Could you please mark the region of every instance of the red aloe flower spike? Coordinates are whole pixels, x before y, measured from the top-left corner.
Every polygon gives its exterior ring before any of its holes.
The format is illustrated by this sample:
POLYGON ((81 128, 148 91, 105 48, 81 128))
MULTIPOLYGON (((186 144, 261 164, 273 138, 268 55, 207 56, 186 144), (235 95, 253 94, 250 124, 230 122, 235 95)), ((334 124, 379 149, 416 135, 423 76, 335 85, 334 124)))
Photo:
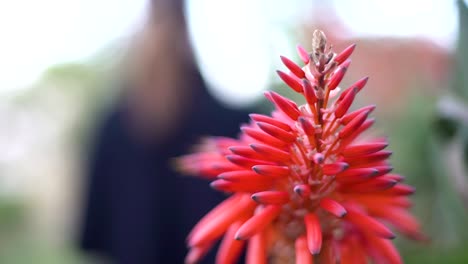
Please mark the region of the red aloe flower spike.
POLYGON ((323 32, 317 31, 313 34, 311 53, 298 46, 298 52, 304 64, 299 65, 284 57, 280 57, 290 72, 277 72, 283 81, 302 96, 307 103, 301 106, 276 92, 266 92, 265 96, 276 108, 270 115, 250 114, 251 122, 241 127, 242 134, 236 139, 217 137, 205 139, 196 147, 196 153, 175 159, 179 168, 185 173, 193 174, 213 180, 211 187, 232 195, 201 219, 186 238, 190 248, 186 263, 196 263, 224 235, 217 257, 216 263, 231 263, 236 261, 243 244, 247 240, 246 264, 266 263, 270 261, 280 263, 286 258, 299 264, 322 263, 401 263, 401 258, 390 240, 395 237, 391 228, 413 239, 425 239, 418 222, 408 211, 412 204, 409 197, 415 189, 399 182, 404 180, 403 176, 390 173, 393 169, 388 160, 392 152, 384 150, 388 144, 387 138, 368 138, 364 134, 376 121, 369 116, 376 107, 371 105, 350 112, 353 102, 368 81, 367 77, 361 79, 343 91, 338 88, 350 64, 349 57, 355 48, 353 44, 337 55, 332 50, 323 32))
POLYGON ((315 255, 319 254, 322 246, 322 233, 319 219, 318 218, 315 214, 307 214, 304 218, 305 225, 307 233, 307 242, 309 250, 311 254, 315 255))
POLYGON ((276 218, 281 211, 281 206, 275 205, 267 205, 261 212, 255 215, 245 222, 238 230, 235 235, 235 240, 244 240, 248 239, 257 234, 263 231, 268 224, 270 224, 273 219, 276 218))
POLYGON ((343 63, 346 59, 348 59, 354 50, 356 46, 356 44, 352 44, 345 49, 333 59, 339 64, 343 63))
POLYGON ((280 56, 281 59, 285 66, 294 74, 299 78, 305 78, 305 74, 303 70, 296 64, 294 62, 283 56, 280 56))
POLYGON ((313 258, 309 251, 307 243, 307 239, 305 235, 302 236, 297 238, 295 242, 295 247, 296 263, 299 264, 313 264, 313 258))

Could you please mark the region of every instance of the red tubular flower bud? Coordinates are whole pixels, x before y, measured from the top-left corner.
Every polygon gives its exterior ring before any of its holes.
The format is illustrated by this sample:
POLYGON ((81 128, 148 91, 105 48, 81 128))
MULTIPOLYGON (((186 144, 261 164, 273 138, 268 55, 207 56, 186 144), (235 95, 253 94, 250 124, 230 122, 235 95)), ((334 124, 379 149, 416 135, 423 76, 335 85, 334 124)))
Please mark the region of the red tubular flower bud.
POLYGON ((262 192, 258 192, 252 195, 251 198, 256 202, 262 204, 284 204, 288 202, 289 202, 289 193, 282 191, 264 191, 262 192))
POLYGON ((302 82, 304 92, 304 96, 306 100, 309 105, 314 105, 317 101, 317 97, 310 81, 306 79, 303 79, 302 82))
POLYGON ((397 196, 399 195, 404 196, 414 194, 416 190, 414 187, 404 184, 399 183, 392 188, 385 191, 384 194, 397 196))
POLYGON ((329 80, 327 85, 329 90, 334 90, 339 84, 342 80, 348 68, 351 61, 349 59, 348 61, 337 68, 329 80))
POLYGON ((348 156, 350 157, 354 156, 358 156, 362 155, 371 154, 381 150, 388 146, 388 142, 370 142, 372 143, 367 143, 355 145, 352 145, 345 148, 342 153, 344 157, 348 156))
POLYGON ((301 114, 297 106, 291 104, 291 102, 285 98, 278 94, 274 92, 270 92, 269 94, 271 97, 275 106, 293 120, 297 120, 297 119, 300 115, 301 114))
POLYGON ((281 59, 285 66, 295 75, 300 79, 305 78, 305 74, 303 70, 295 63, 289 59, 283 56, 280 56, 281 59))
POLYGON ((310 60, 308 52, 300 45, 297 45, 297 48, 298 54, 303 62, 306 64, 308 64, 310 60))
POLYGON ((347 163, 343 162, 335 162, 337 163, 326 164, 322 166, 322 170, 323 174, 328 175, 334 175, 343 171, 346 170, 349 166, 347 163))
POLYGON ((357 92, 361 91, 363 89, 367 82, 369 78, 370 77, 365 77, 352 84, 350 87, 343 91, 343 92, 340 96, 338 100, 339 101, 341 101, 348 93, 352 91, 352 89, 357 88, 357 92))
POLYGON ((215 264, 236 263, 240 255, 245 244, 245 241, 234 240, 234 236, 236 232, 241 225, 241 222, 236 222, 230 226, 225 235, 219 247, 215 260, 215 264))
POLYGON ((393 169, 393 167, 392 166, 384 165, 382 166, 374 166, 373 168, 377 170, 379 172, 374 176, 377 177, 382 176, 392 171, 393 169))
POLYGON ((392 155, 392 151, 380 151, 378 152, 366 155, 355 157, 348 157, 344 160, 350 164, 350 166, 370 166, 370 165, 387 159, 392 155))
POLYGON ((350 182, 359 182, 370 178, 376 175, 379 172, 375 169, 371 168, 358 168, 356 169, 352 168, 354 169, 349 169, 344 171, 344 172, 337 174, 336 177, 339 182, 349 183, 350 182))
POLYGON ((235 222, 247 212, 252 211, 257 204, 247 196, 246 199, 242 198, 235 203, 230 206, 229 210, 211 216, 209 220, 209 224, 201 225, 197 225, 189 237, 188 244, 191 247, 209 244, 219 238, 227 229, 231 224, 235 222))
POLYGON ((184 261, 185 264, 195 264, 199 262, 206 254, 211 248, 214 245, 211 243, 201 245, 192 247, 189 251, 184 261))
POLYGON ((313 264, 313 257, 310 253, 307 243, 307 238, 305 235, 298 237, 295 242, 295 255, 296 259, 295 263, 300 264, 313 264))
POLYGON ((296 140, 296 136, 292 133, 286 131, 276 126, 266 123, 262 122, 258 122, 257 124, 259 128, 268 134, 282 141, 290 143, 295 141, 296 140))
POLYGON ((268 161, 262 160, 253 159, 247 158, 241 156, 235 155, 227 155, 226 158, 232 163, 241 167, 248 168, 250 169, 253 166, 261 164, 267 165, 270 164, 270 165, 274 163, 268 161))
POLYGON ((376 177, 378 178, 374 178, 362 183, 351 185, 347 185, 342 188, 343 193, 344 192, 353 192, 364 193, 379 192, 390 188, 394 186, 394 185, 398 182, 392 179, 381 177, 376 177))
POLYGON ((271 223, 271 221, 282 211, 281 206, 275 205, 268 205, 259 213, 255 215, 245 222, 239 229, 235 235, 235 240, 245 240, 250 238, 258 233, 262 232, 267 225, 271 223))
POLYGON ((304 219, 305 227, 306 225, 307 242, 309 250, 312 255, 316 255, 319 254, 322 246, 322 232, 320 224, 318 217, 314 214, 310 213, 305 216, 304 219))
POLYGON ((356 93, 357 95, 358 89, 354 87, 350 92, 348 92, 341 102, 340 101, 334 112, 335 113, 335 117, 340 118, 347 112, 354 100, 356 93))
POLYGON ((267 181, 271 181, 271 178, 268 178, 258 174, 251 170, 237 170, 235 171, 225 172, 220 174, 218 177, 220 179, 233 182, 244 182, 267 181))
POLYGON ((372 105, 364 107, 352 112, 345 115, 340 119, 342 124, 346 125, 358 115, 363 112, 367 112, 371 113, 376 107, 375 105, 372 105))
POLYGON ((287 146, 287 142, 285 142, 271 136, 260 130, 249 127, 243 126, 242 128, 241 126, 241 131, 250 137, 256 140, 265 144, 279 148, 283 148, 287 146))
POLYGON ((249 147, 245 146, 232 146, 228 148, 232 153, 246 158, 253 159, 261 159, 262 157, 262 156, 249 147))
POLYGON ((267 245, 266 242, 265 232, 260 232, 249 239, 248 244, 245 263, 248 264, 267 264, 267 254, 266 249, 267 245))
POLYGON ((353 44, 344 49, 341 53, 336 56, 334 60, 339 64, 343 63, 346 59, 348 59, 354 50, 356 46, 356 44, 353 44))
POLYGON ((296 193, 301 197, 305 199, 311 194, 311 190, 309 186, 310 185, 302 184, 298 184, 300 185, 296 185, 293 190, 294 190, 295 194, 296 193))
POLYGON ((367 118, 368 116, 368 112, 363 112, 357 116, 350 122, 342 128, 342 129, 339 133, 339 138, 343 139, 349 136, 354 132, 356 131, 358 127, 362 125, 367 118))
POLYGON ((315 164, 322 164, 324 160, 324 155, 321 153, 315 153, 312 158, 312 160, 313 160, 315 164))
POLYGON ((287 124, 280 121, 274 118, 267 116, 259 114, 250 114, 249 117, 253 120, 257 122, 262 122, 270 124, 280 128, 286 131, 291 131, 291 127, 287 124))
POLYGON ((256 165, 252 167, 252 168, 256 173, 265 176, 276 178, 281 178, 290 175, 290 171, 289 167, 285 166, 269 165, 256 165))
POLYGON ((351 210, 348 208, 347 220, 351 222, 360 228, 364 230, 370 230, 380 237, 388 239, 393 239, 396 237, 395 236, 391 230, 389 229, 384 225, 372 217, 354 210, 351 210))
POLYGON ((262 155, 266 158, 271 161, 280 162, 285 162, 289 160, 291 155, 287 152, 267 145, 257 144, 250 144, 250 146, 253 150, 262 155))
POLYGON ((299 93, 303 93, 303 89, 302 84, 288 74, 278 70, 277 73, 282 80, 290 87, 295 91, 299 93))
POLYGON ((214 181, 210 183, 210 185, 213 189, 225 192, 257 192, 266 189, 271 188, 272 184, 273 185, 272 181, 267 180, 261 181, 229 181, 221 179, 214 181))
POLYGON ((298 120, 302 127, 306 135, 311 136, 315 134, 315 130, 312 124, 307 118, 303 117, 299 117, 299 119, 298 120))
POLYGON ((342 205, 335 201, 329 198, 323 198, 320 202, 320 207, 330 213, 340 218, 346 215, 347 211, 346 210, 342 205))

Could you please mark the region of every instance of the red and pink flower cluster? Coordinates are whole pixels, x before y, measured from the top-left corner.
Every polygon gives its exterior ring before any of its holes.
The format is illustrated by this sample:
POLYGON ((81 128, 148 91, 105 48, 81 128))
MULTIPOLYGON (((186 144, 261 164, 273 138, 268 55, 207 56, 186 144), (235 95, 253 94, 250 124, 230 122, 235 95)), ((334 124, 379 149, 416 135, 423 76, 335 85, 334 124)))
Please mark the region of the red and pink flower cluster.
POLYGON ((337 55, 332 51, 322 31, 314 31, 311 53, 298 46, 298 52, 304 66, 300 66, 287 58, 280 57, 290 72, 278 71, 279 77, 291 88, 305 97, 306 104, 299 106, 294 102, 274 92, 266 92, 265 97, 277 107, 271 115, 251 114, 251 122, 241 127, 242 132, 238 139, 217 137, 205 139, 199 147, 197 152, 178 158, 178 165, 183 172, 211 179, 213 188, 231 195, 201 219, 188 236, 189 253, 186 258, 186 263, 196 263, 223 236, 215 262, 224 264, 236 262, 246 244, 246 263, 327 263, 365 263, 369 260, 379 263, 402 263, 401 257, 391 241, 395 236, 392 230, 396 230, 412 238, 422 238, 418 221, 408 212, 411 202, 408 196, 414 192, 414 188, 402 183, 404 177, 393 173, 388 160, 392 152, 385 150, 389 142, 384 138, 373 138, 362 134, 374 124, 374 119, 368 117, 375 108, 373 104, 350 112, 353 101, 367 83, 368 78, 361 79, 343 91, 338 87, 350 65, 349 58, 356 45, 350 46, 337 55))

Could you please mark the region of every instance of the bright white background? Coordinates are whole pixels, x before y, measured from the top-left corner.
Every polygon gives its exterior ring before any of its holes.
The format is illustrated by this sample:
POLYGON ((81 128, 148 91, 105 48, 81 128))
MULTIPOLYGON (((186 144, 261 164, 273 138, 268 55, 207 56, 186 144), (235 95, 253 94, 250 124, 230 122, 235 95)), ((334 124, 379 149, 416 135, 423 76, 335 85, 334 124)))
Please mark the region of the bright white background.
MULTIPOLYGON (((146 0, 18 0, 12 1, 0 0, 0 93, 9 92, 24 88, 36 80, 47 67, 58 63, 85 59, 112 42, 129 36, 143 20, 146 0)), ((285 30, 296 18, 305 18, 312 10, 309 3, 323 3, 324 1, 239 0, 235 1, 203 0, 190 0, 188 7, 189 20, 198 58, 209 81, 221 94, 238 102, 246 102, 265 88, 271 70, 272 61, 276 62, 278 54, 288 55, 290 46, 285 30)), ((362 0, 334 0, 337 13, 347 25, 360 35, 399 36, 418 36, 427 37, 448 48, 452 47, 457 26, 455 1, 447 0, 398 0, 384 1, 362 0)))

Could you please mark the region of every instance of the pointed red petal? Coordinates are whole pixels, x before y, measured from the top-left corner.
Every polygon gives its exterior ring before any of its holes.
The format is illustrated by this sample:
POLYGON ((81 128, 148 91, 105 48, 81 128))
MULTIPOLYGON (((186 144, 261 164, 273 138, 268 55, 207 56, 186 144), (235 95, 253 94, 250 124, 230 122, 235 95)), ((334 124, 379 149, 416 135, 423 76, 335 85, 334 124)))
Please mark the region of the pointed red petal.
POLYGON ((248 239, 257 234, 263 231, 266 227, 269 224, 278 216, 282 209, 280 205, 268 205, 259 213, 253 216, 248 220, 240 227, 236 233, 235 238, 238 240, 244 240, 248 239))
POLYGON ((337 163, 326 164, 322 166, 322 170, 323 174, 328 175, 334 175, 338 173, 342 172, 348 168, 349 166, 347 163, 343 162, 335 162, 337 163))
POLYGON ((305 198, 309 197, 310 193, 311 195, 311 190, 309 185, 305 184, 299 184, 294 187, 294 192, 298 194, 300 197, 305 198))
POLYGON ((248 244, 247 252, 246 253, 246 259, 245 263, 248 264, 267 264, 267 257, 266 246, 267 248, 266 241, 267 243, 264 232, 260 232, 249 239, 248 244))
POLYGON ((219 179, 222 179, 227 181, 240 182, 247 182, 262 181, 269 182, 273 179, 258 174, 251 170, 235 170, 237 171, 225 172, 223 173, 218 176, 219 179))
POLYGON ((357 92, 361 91, 366 84, 369 78, 370 77, 364 77, 353 84, 348 88, 342 92, 338 100, 339 101, 343 100, 345 96, 355 88, 357 88, 357 92))
POLYGON ((237 263, 238 258, 239 258, 243 248, 245 244, 245 241, 240 241, 235 239, 234 236, 236 232, 241 225, 241 222, 236 222, 230 226, 223 238, 218 250, 216 257, 215 263, 220 264, 237 263))
POLYGON ((257 165, 252 167, 253 170, 257 173, 261 175, 262 175, 275 178, 281 178, 290 175, 290 171, 289 167, 285 166, 267 165, 257 165))
POLYGON ((322 232, 319 220, 317 216, 315 214, 309 213, 304 217, 304 221, 306 228, 307 238, 307 242, 309 250, 311 254, 315 255, 319 254, 321 249, 322 243, 322 232))
POLYGON ((272 163, 267 161, 254 159, 251 159, 236 155, 227 155, 226 158, 232 163, 242 167, 250 169, 252 167, 256 165, 263 164, 263 165, 270 164, 274 164, 272 163))
POLYGON ((287 192, 281 191, 264 191, 262 192, 258 192, 252 195, 251 198, 258 203, 265 204, 283 204, 289 202, 289 195, 287 192))
POLYGON ((260 155, 248 146, 232 146, 228 148, 232 153, 233 153, 240 156, 251 159, 260 159, 263 157, 260 155))
POLYGON ((292 102, 286 98, 274 92, 269 92, 269 96, 270 95, 272 100, 276 107, 284 113, 293 120, 295 121, 301 114, 296 104, 292 102))
POLYGON ((253 120, 257 122, 262 122, 270 124, 280 128, 286 131, 291 131, 291 127, 287 124, 280 121, 272 117, 264 115, 258 114, 250 114, 249 117, 253 120))
POLYGON ((341 118, 341 123, 345 125, 349 123, 352 120, 358 115, 363 112, 367 112, 371 113, 376 107, 375 105, 370 105, 365 107, 364 107, 352 112, 345 115, 341 118))
POLYGON ((381 223, 374 218, 358 211, 353 209, 347 208, 348 213, 345 219, 351 222, 362 230, 365 231, 370 231, 383 238, 389 239, 393 239, 396 237, 391 230, 381 223))
POLYGON ((356 46, 356 44, 352 44, 346 48, 340 53, 336 56, 334 60, 339 64, 343 63, 346 59, 348 59, 354 50, 356 46))
POLYGON ((244 126, 241 127, 242 132, 249 136, 257 141, 273 146, 280 148, 282 148, 286 147, 288 143, 280 140, 269 135, 264 132, 250 127, 244 126))
POLYGON ((190 235, 188 239, 188 245, 192 247, 206 244, 219 238, 227 229, 230 225, 236 221, 241 217, 247 213, 252 211, 258 205, 253 201, 252 201, 248 195, 244 195, 237 203, 231 205, 231 207, 227 210, 220 212, 216 215, 211 215, 205 222, 202 218, 203 225, 197 225, 194 229, 190 235))
POLYGON ((399 196, 404 196, 414 194, 416 190, 414 187, 410 186, 405 184, 399 183, 392 188, 385 191, 384 194, 399 196))
POLYGON ((279 76, 283 81, 285 83, 296 92, 301 93, 303 92, 303 88, 301 82, 298 81, 286 73, 285 73, 281 71, 277 70, 277 73, 279 76))
POLYGON ((303 117, 299 117, 299 122, 301 125, 306 135, 311 136, 315 134, 315 130, 313 125, 307 118, 303 117))
POLYGON ((347 211, 346 210, 342 205, 335 201, 329 198, 323 198, 320 202, 320 207, 332 214, 340 218, 346 215, 347 211))
POLYGON ((206 254, 211 248, 213 245, 212 243, 208 243, 206 244, 200 245, 193 247, 191 247, 188 253, 185 258, 184 263, 187 264, 195 264, 199 262, 206 254))
POLYGON ((354 118, 353 120, 343 127, 339 133, 339 137, 342 139, 347 137, 351 135, 358 130, 356 129, 361 126, 366 120, 369 112, 363 112, 354 118))
POLYGON ((340 190, 344 192, 357 192, 362 193, 377 192, 385 190, 390 188, 394 186, 397 182, 397 181, 390 179, 382 177, 378 177, 365 182, 352 185, 347 185, 341 189, 340 190))
POLYGON ((310 61, 308 52, 300 45, 297 45, 297 50, 300 57, 302 61, 306 64, 310 63, 308 62, 310 61))
POLYGON ((351 91, 347 92, 343 99, 339 102, 334 112, 336 117, 339 118, 340 118, 345 115, 348 110, 352 104, 354 100, 356 93, 357 95, 358 89, 354 87, 353 87, 351 91))
POLYGON ((267 145, 259 144, 250 144, 250 146, 253 150, 267 158, 268 160, 278 162, 286 162, 291 159, 290 158, 290 153, 287 152, 267 145))
POLYGON ((337 182, 338 181, 342 183, 353 183, 363 181, 368 179, 377 174, 379 172, 375 169, 371 168, 360 168, 354 169, 348 169, 343 172, 336 175, 337 182))
POLYGON ((289 59, 283 56, 280 56, 281 59, 285 66, 295 75, 300 79, 305 78, 305 74, 301 67, 289 59))
POLYGON ((334 90, 339 84, 342 80, 349 66, 349 62, 338 67, 333 74, 329 80, 327 85, 329 90, 334 90))
MULTIPOLYGON (((214 189, 225 192, 251 192, 249 193, 261 191, 272 188, 273 183, 272 181, 265 177, 264 176, 265 180, 247 181, 229 181, 221 179, 210 182, 210 186, 214 189)), ((262 177, 258 173, 257 176, 262 177)))
POLYGON ((314 105, 315 102, 317 102, 317 97, 310 81, 306 79, 303 79, 302 82, 304 92, 304 96, 306 100, 309 105, 314 105))
POLYGON ((295 141, 296 140, 296 136, 292 133, 284 130, 276 126, 267 123, 261 122, 257 122, 258 127, 268 134, 282 141, 290 143, 295 141))
POLYGON ((370 143, 367 143, 355 145, 352 145, 345 148, 342 152, 343 156, 358 156, 362 155, 371 154, 373 153, 381 150, 388 146, 388 142, 374 142, 370 143))
POLYGON ((295 242, 295 246, 296 264, 313 264, 313 257, 309 251, 307 244, 307 238, 305 235, 298 237, 295 242))
POLYGON ((362 166, 382 161, 387 159, 392 155, 392 151, 381 151, 370 154, 361 156, 351 157, 346 157, 345 160, 347 162, 352 166, 362 166))

